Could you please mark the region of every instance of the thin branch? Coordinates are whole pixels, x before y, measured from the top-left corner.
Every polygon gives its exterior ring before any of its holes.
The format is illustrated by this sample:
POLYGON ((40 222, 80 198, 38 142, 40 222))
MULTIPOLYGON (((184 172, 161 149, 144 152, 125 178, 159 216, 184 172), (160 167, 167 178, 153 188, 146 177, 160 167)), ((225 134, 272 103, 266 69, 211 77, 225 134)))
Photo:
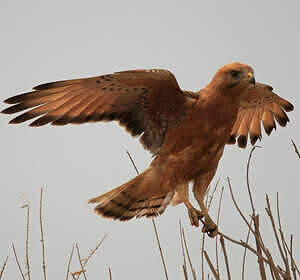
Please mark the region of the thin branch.
POLYGON ((282 271, 275 266, 272 256, 269 251, 270 250, 266 250, 266 252, 265 252, 268 259, 270 268, 273 273, 275 278, 277 279, 275 280, 280 280, 280 273, 282 276, 282 271))
POLYGON ((285 258, 282 247, 280 243, 279 236, 278 236, 276 228, 274 219, 271 208, 270 203, 270 201, 268 196, 266 193, 266 197, 267 207, 265 209, 270 219, 272 227, 275 237, 280 254, 283 261, 283 263, 285 258))
MULTIPOLYGON (((260 258, 258 258, 259 269, 261 277, 262 280, 266 280, 266 274, 263 260, 260 258)), ((252 217, 254 221, 255 231, 258 237, 259 236, 260 238, 259 222, 259 215, 255 215, 252 217)), ((262 250, 261 243, 260 243, 258 238, 256 236, 255 238, 256 242, 257 252, 259 255, 262 255, 262 250)))
POLYGON ((79 247, 77 243, 76 242, 76 247, 78 259, 81 267, 81 270, 78 275, 81 275, 79 274, 83 273, 84 277, 85 280, 87 280, 86 273, 85 275, 85 270, 82 263, 80 253, 79 247))
POLYGON ((242 241, 243 240, 239 241, 238 241, 220 232, 217 233, 222 236, 229 241, 233 243, 241 246, 248 249, 250 251, 257 256, 261 258, 267 263, 270 262, 265 257, 261 256, 258 255, 257 251, 248 244, 242 241))
POLYGON ((131 155, 127 150, 126 152, 135 170, 138 175, 139 175, 139 172, 133 159, 131 155))
MULTIPOLYGON (((215 245, 216 260, 216 264, 218 276, 220 276, 219 264, 218 251, 218 236, 216 236, 215 245)), ((219 227, 220 212, 221 208, 221 204, 223 195, 224 187, 222 187, 221 192, 221 193, 218 206, 217 221, 217 226, 219 227)))
POLYGON ((210 196, 210 199, 208 203, 207 209, 209 210, 214 197, 215 193, 220 181, 220 178, 219 178, 216 183, 212 193, 210 196))
POLYGON ((288 252, 290 257, 292 257, 293 263, 298 274, 300 277, 300 273, 295 261, 292 255, 292 253, 288 247, 288 246, 285 242, 285 246, 288 252))
POLYGON ((202 233, 202 237, 201 252, 201 272, 202 270, 201 277, 202 275, 201 279, 204 280, 204 254, 205 240, 206 234, 204 233, 202 233))
POLYGON ((185 236, 184 230, 182 227, 182 234, 185 248, 188 259, 188 261, 190 266, 191 272, 192 270, 193 279, 196 280, 196 273, 194 267, 193 267, 189 252, 187 245, 186 239, 185 236))
POLYGON ((204 255, 209 266, 216 280, 220 280, 220 279, 214 267, 211 262, 209 257, 206 251, 204 249, 204 255))
POLYGON ((83 267, 85 268, 88 262, 93 256, 100 247, 106 238, 107 238, 108 234, 107 232, 104 236, 96 246, 93 250, 90 251, 90 253, 86 259, 85 257, 85 260, 83 262, 83 267))
POLYGON ((109 279, 112 280, 112 274, 110 266, 108 269, 109 273, 109 279))
POLYGON ((42 211, 43 193, 43 188, 41 188, 40 193, 40 217, 39 215, 40 221, 40 232, 41 236, 42 252, 42 261, 43 279, 45 280, 47 279, 46 274, 46 268, 45 251, 45 246, 44 235, 43 226, 42 211))
POLYGON ((188 276, 187 272, 186 267, 185 265, 182 265, 184 276, 185 280, 188 280, 188 276))
MULTIPOLYGON (((242 280, 246 279, 245 278, 245 269, 246 259, 247 249, 245 246, 244 251, 242 266, 242 280)), ((246 244, 248 245, 250 234, 250 228, 248 228, 248 231, 246 239, 246 244)), ((252 221, 253 221, 251 218, 250 222, 250 226, 252 225, 252 221)))
POLYGON ((167 269, 165 261, 163 254, 163 253, 160 242, 158 233, 157 228, 153 217, 152 220, 152 221, 155 232, 156 239, 158 244, 159 249, 162 262, 163 266, 166 279, 167 280, 168 280, 168 276, 167 269))
MULTIPOLYGON (((104 236, 96 246, 93 250, 90 251, 90 253, 87 258, 86 257, 82 263, 84 269, 85 269, 87 264, 88 264, 89 261, 100 247, 108 235, 108 234, 107 232, 104 236)), ((75 280, 78 280, 80 276, 80 273, 77 273, 75 276, 75 280)))
POLYGON ((1 280, 6 266, 8 260, 8 256, 7 256, 1 269, 0 274, 0 280, 1 280))
POLYGON ((300 153, 296 145, 293 140, 292 138, 291 141, 294 148, 296 154, 297 154, 299 158, 300 160, 300 153))
POLYGON ((28 200, 24 193, 22 194, 26 203, 26 204, 22 206, 22 208, 26 208, 26 232, 25 247, 25 251, 26 269, 27 270, 26 275, 28 276, 28 280, 31 280, 30 268, 29 251, 29 235, 30 217, 30 205, 28 200))
POLYGON ((244 221, 248 226, 250 230, 253 234, 255 237, 256 235, 256 234, 254 230, 252 228, 250 224, 247 220, 242 212, 239 207, 234 197, 232 189, 231 184, 229 177, 227 177, 227 179, 230 191, 231 197, 236 208, 240 215, 244 221))
POLYGON ((247 187, 250 200, 252 211, 253 215, 255 215, 255 211, 254 204, 250 188, 249 178, 249 174, 250 164, 252 156, 253 153, 256 148, 262 148, 259 146, 253 146, 250 152, 247 164, 247 187))
POLYGON ((183 240, 182 231, 182 227, 181 220, 179 220, 180 232, 180 237, 181 247, 183 258, 183 268, 184 274, 187 274, 186 267, 186 259, 184 247, 183 240))
POLYGON ((221 235, 220 238, 221 247, 223 252, 224 257, 226 266, 227 276, 228 280, 231 280, 231 276, 230 271, 228 258, 226 250, 225 243, 223 235, 221 235))
POLYGON ((16 262, 20 273, 23 280, 26 280, 23 272, 20 265, 16 252, 15 247, 13 242, 12 244, 13 251, 15 258, 16 262))
POLYGON ((267 259, 261 255, 258 254, 257 251, 248 244, 247 244, 241 240, 241 241, 234 240, 234 239, 220 232, 217 233, 222 236, 226 239, 230 241, 235 244, 239 245, 245 248, 245 247, 250 251, 255 254, 258 258, 260 258, 265 262, 270 265, 275 273, 279 273, 282 275, 283 273, 276 267, 270 254, 268 250, 263 247, 261 248, 264 248, 264 251, 268 258, 267 259))
POLYGON ((70 270, 70 266, 73 255, 74 250, 74 246, 72 246, 72 249, 68 262, 66 276, 66 280, 68 280, 70 270))
POLYGON ((289 264, 288 255, 285 244, 286 244, 285 238, 282 229, 280 215, 279 200, 279 196, 277 191, 276 201, 277 211, 278 222, 279 226, 279 230, 283 246, 283 248, 285 255, 284 260, 285 268, 288 279, 292 279, 291 278, 289 267, 289 264))
POLYGON ((26 260, 27 274, 29 280, 31 280, 30 268, 29 251, 29 226, 30 212, 30 208, 28 204, 27 209, 27 217, 26 221, 27 219, 26 226, 26 250, 25 248, 26 254, 25 252, 26 256, 26 260))
MULTIPOLYGON (((297 280, 296 270, 293 260, 293 235, 291 235, 290 240, 290 250, 291 254, 290 255, 291 269, 293 274, 294 280, 297 280)), ((1 280, 1 276, 0 279, 1 280)))

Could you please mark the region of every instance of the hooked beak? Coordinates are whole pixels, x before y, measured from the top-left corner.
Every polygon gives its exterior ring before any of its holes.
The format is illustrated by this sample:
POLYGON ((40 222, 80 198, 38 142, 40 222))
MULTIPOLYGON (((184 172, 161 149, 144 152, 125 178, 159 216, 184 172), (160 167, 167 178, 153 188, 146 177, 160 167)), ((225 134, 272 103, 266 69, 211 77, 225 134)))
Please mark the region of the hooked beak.
POLYGON ((254 73, 248 72, 248 76, 250 84, 255 85, 255 81, 256 83, 255 78, 253 74, 254 73))

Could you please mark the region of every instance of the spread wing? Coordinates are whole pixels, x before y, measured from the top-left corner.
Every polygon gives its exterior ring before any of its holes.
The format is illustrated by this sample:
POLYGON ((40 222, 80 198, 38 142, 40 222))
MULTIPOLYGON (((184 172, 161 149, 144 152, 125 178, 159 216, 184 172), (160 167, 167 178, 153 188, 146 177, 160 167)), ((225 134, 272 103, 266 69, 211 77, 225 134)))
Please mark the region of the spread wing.
POLYGON ((140 140, 144 147, 154 153, 158 150, 162 143, 167 127, 174 124, 184 116, 186 106, 188 103, 187 99, 194 98, 181 90, 173 74, 166 70, 153 69, 149 70, 134 70, 121 72, 89 78, 61 81, 39 85, 33 88, 32 92, 17 95, 3 101, 9 104, 15 104, 2 111, 1 113, 12 114, 27 110, 10 121, 10 123, 21 123, 31 119, 35 119, 29 126, 41 126, 50 123, 54 125, 79 124, 88 122, 116 120, 130 132, 132 136, 142 135, 140 140))
POLYGON ((255 87, 248 90, 243 94, 239 109, 238 114, 232 129, 228 144, 235 144, 237 137, 238 147, 245 148, 247 144, 248 135, 249 133, 251 144, 253 145, 262 137, 261 130, 261 121, 268 136, 270 135, 273 129, 276 129, 276 122, 281 126, 285 127, 289 119, 285 112, 292 111, 294 107, 291 103, 275 94, 271 86, 257 83, 255 87))

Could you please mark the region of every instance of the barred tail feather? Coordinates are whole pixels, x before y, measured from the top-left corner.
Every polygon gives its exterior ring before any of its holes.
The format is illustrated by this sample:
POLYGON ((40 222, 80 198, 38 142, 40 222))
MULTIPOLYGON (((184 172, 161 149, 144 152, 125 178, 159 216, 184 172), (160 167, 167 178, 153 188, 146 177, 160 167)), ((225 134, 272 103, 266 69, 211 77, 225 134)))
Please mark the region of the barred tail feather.
POLYGON ((90 200, 89 203, 99 203, 93 210, 98 214, 104 217, 126 221, 135 217, 138 218, 145 216, 150 217, 156 216, 162 214, 173 198, 174 192, 170 191, 162 190, 155 185, 156 182, 148 179, 146 174, 149 170, 146 171, 128 182, 104 194, 90 200))

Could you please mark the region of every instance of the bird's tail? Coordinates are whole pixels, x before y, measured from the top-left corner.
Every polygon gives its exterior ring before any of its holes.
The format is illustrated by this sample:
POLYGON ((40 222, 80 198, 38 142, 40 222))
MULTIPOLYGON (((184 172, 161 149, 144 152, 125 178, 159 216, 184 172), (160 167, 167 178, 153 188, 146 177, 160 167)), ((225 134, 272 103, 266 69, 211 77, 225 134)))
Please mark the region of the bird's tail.
POLYGON ((162 186, 153 169, 150 167, 138 176, 126 183, 104 194, 89 200, 89 203, 98 203, 98 205, 94 208, 95 212, 101 216, 125 221, 136 217, 138 218, 143 216, 150 217, 156 216, 162 214, 172 199, 174 194, 174 192, 165 187, 162 186))

